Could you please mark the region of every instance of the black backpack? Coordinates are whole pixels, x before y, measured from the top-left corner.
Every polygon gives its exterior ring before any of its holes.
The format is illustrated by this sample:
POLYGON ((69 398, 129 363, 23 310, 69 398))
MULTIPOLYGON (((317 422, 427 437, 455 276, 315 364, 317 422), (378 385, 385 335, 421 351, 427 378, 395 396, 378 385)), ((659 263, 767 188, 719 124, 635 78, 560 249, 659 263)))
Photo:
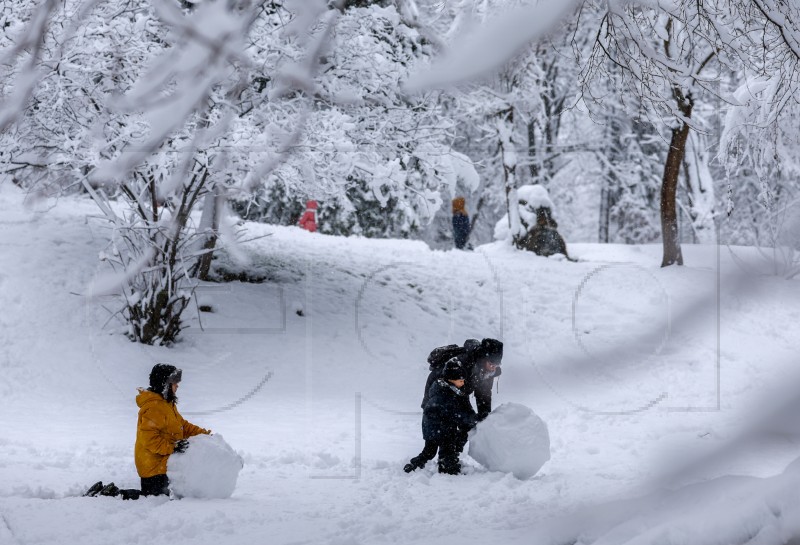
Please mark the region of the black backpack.
POLYGON ((444 368, 445 363, 454 357, 464 354, 480 346, 480 340, 469 339, 465 342, 463 347, 456 344, 452 344, 444 346, 438 347, 432 350, 427 359, 429 365, 430 371, 440 371, 444 368))

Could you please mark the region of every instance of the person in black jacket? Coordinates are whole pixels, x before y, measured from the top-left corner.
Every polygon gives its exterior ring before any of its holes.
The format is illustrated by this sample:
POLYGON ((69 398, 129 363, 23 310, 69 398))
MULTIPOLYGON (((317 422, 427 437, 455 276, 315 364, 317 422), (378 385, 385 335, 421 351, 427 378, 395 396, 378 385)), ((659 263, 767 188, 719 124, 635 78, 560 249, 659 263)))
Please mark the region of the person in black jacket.
POLYGON ((427 393, 422 422, 422 429, 425 446, 422 452, 405 465, 404 471, 408 473, 422 467, 438 453, 438 472, 457 476, 460 472, 459 454, 467 439, 467 432, 477 424, 477 416, 470 403, 468 394, 463 390, 467 372, 455 357, 446 363, 440 378, 432 383, 427 393))
MULTIPOLYGON (((463 344, 464 351, 459 355, 455 356, 465 370, 466 378, 463 390, 467 395, 474 393, 479 421, 483 420, 492 410, 492 390, 495 378, 501 375, 501 365, 503 353, 503 342, 490 338, 486 338, 481 341, 474 339, 469 339, 463 344)), ((441 377, 441 369, 432 368, 425 385, 425 392, 421 406, 424 409, 431 384, 441 377)))

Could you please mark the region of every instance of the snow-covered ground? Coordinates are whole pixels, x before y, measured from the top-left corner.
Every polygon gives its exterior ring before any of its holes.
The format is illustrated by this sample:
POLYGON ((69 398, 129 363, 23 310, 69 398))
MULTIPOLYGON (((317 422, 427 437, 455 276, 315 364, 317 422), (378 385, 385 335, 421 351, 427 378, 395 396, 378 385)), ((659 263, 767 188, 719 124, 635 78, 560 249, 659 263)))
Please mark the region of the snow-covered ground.
MULTIPOLYGON (((74 198, 23 205, 23 195, 14 187, 2 187, 0 196, 0 544, 77 543, 329 543, 333 544, 416 543, 548 543, 561 539, 547 525, 567 514, 644 494, 662 470, 731 439, 773 388, 789 380, 797 348, 800 305, 797 283, 772 276, 743 276, 741 261, 769 269, 757 252, 746 248, 684 247, 687 267, 660 269, 660 246, 569 245, 578 263, 514 252, 497 242, 470 252, 429 250, 422 242, 330 237, 285 227, 247 224, 245 237, 256 239, 218 258, 216 267, 266 278, 264 283, 203 284, 197 291, 197 303, 212 306, 213 313, 190 310, 181 342, 171 348, 141 346, 120 335, 114 300, 83 297, 93 279, 107 272, 97 257, 105 242, 93 203, 74 198), (493 403, 516 402, 532 408, 549 426, 552 459, 529 481, 489 472, 465 456, 466 476, 442 476, 430 467, 407 476, 401 466, 422 448, 419 405, 427 372, 425 357, 432 347, 469 338, 496 337, 506 342, 503 371, 493 403), (133 398, 155 362, 169 362, 184 369, 179 405, 186 419, 220 433, 245 458, 237 489, 228 500, 191 500, 83 498, 79 495, 96 480, 139 488, 132 456, 137 408, 133 398)), ((780 474, 798 454, 797 443, 774 440, 706 467, 699 479, 731 474, 766 477, 780 474)), ((684 543, 675 535, 664 543, 684 543)))

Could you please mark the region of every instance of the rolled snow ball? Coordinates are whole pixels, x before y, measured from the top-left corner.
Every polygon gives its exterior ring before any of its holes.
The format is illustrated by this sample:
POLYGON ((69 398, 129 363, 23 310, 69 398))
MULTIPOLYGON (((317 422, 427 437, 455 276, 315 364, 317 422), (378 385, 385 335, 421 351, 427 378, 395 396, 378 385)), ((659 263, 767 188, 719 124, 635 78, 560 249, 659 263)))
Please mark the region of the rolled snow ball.
POLYGON ((511 473, 517 478, 524 480, 534 476, 550 458, 550 443, 547 425, 529 407, 514 403, 508 403, 500 406, 493 411, 469 434, 469 456, 491 471, 511 473))
POLYGON ((239 472, 243 467, 243 460, 219 434, 213 435, 200 435, 190 438, 187 450, 183 453, 175 453, 169 456, 167 472, 172 492, 179 498, 208 498, 225 499, 231 496, 235 488, 239 472))

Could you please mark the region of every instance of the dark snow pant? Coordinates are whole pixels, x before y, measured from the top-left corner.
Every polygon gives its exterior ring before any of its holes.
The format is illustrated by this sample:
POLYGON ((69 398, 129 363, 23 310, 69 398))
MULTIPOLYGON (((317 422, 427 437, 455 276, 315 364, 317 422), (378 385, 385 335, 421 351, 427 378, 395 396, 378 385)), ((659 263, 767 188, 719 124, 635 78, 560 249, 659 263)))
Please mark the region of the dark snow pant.
POLYGON ((439 449, 439 443, 432 441, 425 441, 425 445, 420 454, 410 460, 410 463, 419 468, 424 467, 428 461, 432 460, 436 455, 439 449))
POLYGON ((142 495, 146 496, 169 495, 169 480, 166 474, 161 474, 146 478, 141 478, 141 491, 142 495))
POLYGON ((466 442, 467 437, 464 433, 462 441, 462 437, 455 438, 455 440, 439 442, 431 441, 425 441, 425 445, 421 453, 417 456, 411 459, 409 462, 419 468, 424 467, 428 461, 432 460, 436 455, 438 450, 438 469, 439 473, 456 474, 460 473, 461 466, 459 460, 459 455, 463 448, 466 442))

